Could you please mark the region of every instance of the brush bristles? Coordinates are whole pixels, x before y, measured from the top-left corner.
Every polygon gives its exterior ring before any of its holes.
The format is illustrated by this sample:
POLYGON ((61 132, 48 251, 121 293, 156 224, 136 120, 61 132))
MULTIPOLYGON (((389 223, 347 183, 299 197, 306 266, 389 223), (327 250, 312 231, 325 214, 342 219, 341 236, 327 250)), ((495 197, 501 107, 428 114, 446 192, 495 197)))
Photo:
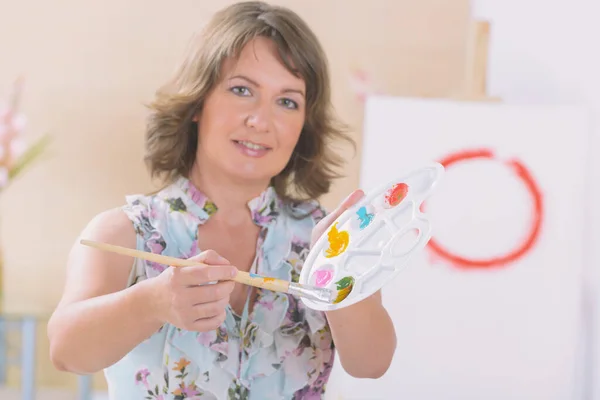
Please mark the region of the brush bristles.
POLYGON ((336 290, 314 287, 316 286, 303 285, 296 283, 290 283, 288 293, 294 295, 329 304, 336 304, 341 302, 346 299, 353 289, 355 281, 353 277, 347 276, 336 282, 336 290))
POLYGON ((289 286, 288 293, 293 295, 310 299, 315 301, 327 303, 331 304, 335 299, 337 295, 335 291, 325 288, 320 288, 312 286, 298 284, 292 282, 289 286))

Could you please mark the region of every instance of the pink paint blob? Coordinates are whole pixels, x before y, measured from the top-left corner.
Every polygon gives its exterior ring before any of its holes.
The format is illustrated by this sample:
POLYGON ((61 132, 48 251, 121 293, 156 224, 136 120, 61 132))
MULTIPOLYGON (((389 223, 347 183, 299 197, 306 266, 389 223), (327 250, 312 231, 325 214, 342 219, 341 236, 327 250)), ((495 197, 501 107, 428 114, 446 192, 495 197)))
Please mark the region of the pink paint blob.
POLYGON ((327 269, 326 271, 325 269, 323 270, 316 271, 315 276, 315 285, 318 287, 323 287, 327 285, 331 280, 333 277, 333 273, 332 271, 327 269))

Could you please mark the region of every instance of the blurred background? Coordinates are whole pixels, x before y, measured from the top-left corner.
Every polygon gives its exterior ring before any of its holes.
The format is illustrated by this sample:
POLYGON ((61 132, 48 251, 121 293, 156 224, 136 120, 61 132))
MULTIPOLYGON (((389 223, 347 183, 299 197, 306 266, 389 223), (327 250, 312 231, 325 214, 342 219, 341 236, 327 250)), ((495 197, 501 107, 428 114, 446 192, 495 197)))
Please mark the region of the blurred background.
MULTIPOLYGON (((598 49, 600 4, 593 0, 278 0, 304 17, 320 37, 330 59, 336 110, 351 126, 359 147, 356 155, 343 148, 348 160, 347 174, 322 201, 330 209, 357 186, 366 188, 434 160, 447 166, 445 177, 428 206, 434 225, 434 235, 427 249, 384 290, 384 300, 398 331, 398 349, 391 369, 378 381, 353 380, 336 365, 329 387, 327 399, 528 399, 600 399, 599 305, 600 251, 594 244, 600 236, 600 166, 598 162, 600 130, 596 121, 600 113, 600 53, 598 49)), ((56 371, 49 362, 46 322, 62 294, 67 253, 86 222, 99 211, 122 204, 125 195, 153 189, 142 161, 145 107, 159 85, 169 77, 189 40, 227 0, 152 2, 137 0, 107 0, 103 2, 0 0, 0 322, 0 400, 107 399, 104 376, 80 377, 56 371)))

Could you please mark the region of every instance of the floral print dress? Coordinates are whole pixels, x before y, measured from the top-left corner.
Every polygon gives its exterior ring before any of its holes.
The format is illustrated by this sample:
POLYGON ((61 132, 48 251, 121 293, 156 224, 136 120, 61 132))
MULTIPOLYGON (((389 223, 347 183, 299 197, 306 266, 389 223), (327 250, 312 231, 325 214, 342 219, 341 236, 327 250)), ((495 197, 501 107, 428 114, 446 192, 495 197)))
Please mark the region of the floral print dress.
MULTIPOLYGON (((242 315, 238 315, 228 306, 226 320, 218 329, 207 332, 191 332, 166 324, 115 364, 105 370, 111 400, 181 400, 185 399, 218 400, 243 399, 253 400, 290 399, 322 399, 334 360, 334 347, 330 330, 324 314, 307 308, 296 298, 287 294, 258 289, 252 312, 248 312, 248 300, 242 315)), ((129 196, 123 209, 132 221, 137 233, 137 249, 183 258, 191 257, 201 251, 197 247, 198 226, 206 222, 218 208, 185 178, 181 177, 174 183, 155 194, 129 196)), ((306 202, 290 206, 283 203, 270 186, 265 192, 248 203, 254 222, 261 227, 253 272, 296 282, 309 249, 312 228, 326 213, 314 202, 306 202)), ((155 277, 164 270, 165 266, 137 259, 131 274, 129 285, 155 277)))

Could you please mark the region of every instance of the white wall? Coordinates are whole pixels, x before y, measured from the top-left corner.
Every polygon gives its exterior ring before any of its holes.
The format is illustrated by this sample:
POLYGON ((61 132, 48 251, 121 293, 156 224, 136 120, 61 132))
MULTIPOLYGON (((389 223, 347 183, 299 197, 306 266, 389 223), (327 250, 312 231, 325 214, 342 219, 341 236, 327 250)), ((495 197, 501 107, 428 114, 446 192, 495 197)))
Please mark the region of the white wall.
MULTIPOLYGON (((501 97, 504 102, 511 103, 543 104, 554 103, 583 103, 593 108, 596 126, 590 145, 591 155, 600 155, 600 94, 600 0, 473 0, 473 17, 489 20, 492 24, 488 78, 490 95, 501 97)), ((574 399, 600 400, 600 246, 593 248, 600 240, 600 157, 592 157, 592 162, 588 176, 590 184, 585 212, 589 220, 588 229, 588 255, 584 282, 585 294, 582 300, 582 311, 590 322, 586 329, 587 335, 582 338, 580 376, 581 394, 574 399)), ((573 212, 581 212, 575 204, 573 212)), ((333 386, 340 385, 340 381, 334 381, 333 386)))
MULTIPOLYGON (((600 36, 600 0, 473 0, 473 13, 475 17, 489 20, 492 24, 490 44, 489 93, 500 97, 506 102, 517 103, 584 103, 593 107, 596 126, 590 149, 593 155, 600 155, 600 129, 597 121, 600 116, 600 46, 597 41, 600 36)), ((583 310, 590 318, 591 322, 582 346, 582 399, 600 399, 600 290, 600 236, 600 167, 600 157, 593 157, 589 180, 590 184, 587 210, 589 221, 589 253, 585 283, 587 296, 582 301, 583 310)))
POLYGON ((577 101, 590 101, 600 104, 600 48, 596 43, 600 29, 597 23, 600 16, 600 3, 596 0, 473 0, 473 17, 490 20, 492 24, 489 78, 490 92, 509 102, 525 102, 529 103, 577 101))

